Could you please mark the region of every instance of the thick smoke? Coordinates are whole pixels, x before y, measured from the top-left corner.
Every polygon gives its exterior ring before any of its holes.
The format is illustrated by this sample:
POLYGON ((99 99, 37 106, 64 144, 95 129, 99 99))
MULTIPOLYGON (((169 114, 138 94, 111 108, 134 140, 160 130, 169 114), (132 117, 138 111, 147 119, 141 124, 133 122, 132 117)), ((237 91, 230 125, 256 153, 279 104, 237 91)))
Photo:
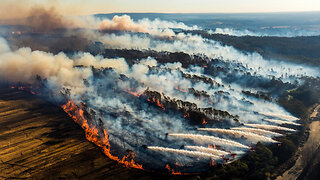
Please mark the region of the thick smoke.
MULTIPOLYGON (((229 156, 225 152, 232 151, 242 154, 250 150, 250 146, 259 141, 270 143, 278 143, 273 137, 282 135, 275 131, 280 131, 284 134, 296 130, 271 124, 292 123, 298 119, 292 116, 276 103, 245 95, 243 91, 249 90, 255 92, 259 90, 260 86, 246 86, 247 81, 259 80, 269 82, 275 77, 281 81, 291 82, 305 75, 318 76, 318 70, 313 68, 264 59, 258 54, 246 54, 236 51, 235 49, 201 37, 187 34, 178 34, 166 39, 156 37, 167 33, 162 29, 181 28, 189 28, 175 23, 159 26, 160 22, 145 20, 134 22, 128 15, 104 21, 106 30, 129 31, 148 34, 144 34, 125 32, 121 33, 103 34, 90 30, 86 31, 87 38, 96 41, 102 41, 105 47, 117 49, 130 49, 162 51, 173 52, 182 52, 208 59, 206 68, 210 72, 205 72, 205 68, 194 65, 182 68, 182 62, 159 64, 155 58, 137 59, 129 66, 124 58, 110 59, 81 52, 71 55, 63 53, 53 54, 40 51, 33 51, 29 48, 20 48, 12 51, 4 39, 0 39, 0 79, 12 83, 36 84, 40 77, 45 86, 51 91, 58 92, 68 88, 70 97, 79 106, 88 112, 88 119, 100 130, 107 130, 111 147, 112 153, 120 156, 126 154, 128 150, 133 151, 136 156, 135 160, 146 168, 155 169, 164 168, 166 164, 181 164, 190 167, 187 171, 191 169, 196 171, 209 164, 211 159, 220 159, 224 156, 229 156), (194 122, 184 110, 199 114, 202 123, 194 122), (209 149, 208 145, 217 145, 219 149, 209 149)), ((50 31, 56 28, 44 26, 44 30, 50 31)))
POLYGON ((150 147, 147 148, 154 151, 156 151, 169 152, 179 154, 190 156, 199 157, 210 158, 215 159, 219 159, 220 157, 215 155, 211 153, 202 152, 196 151, 184 150, 176 149, 161 147, 150 146, 150 147))
POLYGON ((202 37, 194 35, 179 33, 174 40, 169 42, 165 41, 156 40, 146 36, 133 35, 129 34, 118 35, 114 34, 107 34, 97 39, 105 44, 106 47, 118 49, 120 48, 145 50, 150 49, 157 51, 178 52, 184 52, 190 54, 204 54, 213 59, 217 58, 234 64, 239 63, 247 68, 247 72, 248 72, 266 77, 274 76, 277 78, 283 78, 288 81, 290 80, 289 76, 319 76, 319 70, 306 66, 277 61, 275 60, 267 60, 257 53, 253 53, 245 54, 229 46, 224 46, 217 42, 212 40, 203 39, 202 37))
POLYGON ((82 92, 86 89, 83 82, 83 79, 87 79, 92 75, 92 71, 88 68, 74 68, 74 66, 80 65, 88 67, 105 68, 115 68, 120 71, 126 71, 128 68, 126 62, 122 59, 104 59, 100 57, 93 57, 92 55, 85 53, 80 53, 73 59, 68 58, 63 52, 56 55, 40 51, 33 51, 29 48, 21 48, 15 51, 11 51, 6 41, 2 38, 0 38, 0 49, 1 47, 0 56, 0 76, 7 81, 17 83, 19 82, 29 84, 35 83, 37 75, 38 76, 49 81, 50 85, 59 86, 58 88, 64 87, 72 90, 74 94, 82 92), (22 68, 27 67, 29 68, 22 68))
POLYGON ((147 33, 148 31, 147 26, 145 26, 134 23, 130 16, 125 15, 121 16, 116 16, 118 15, 114 16, 112 20, 110 20, 106 19, 102 21, 99 28, 101 29, 99 30, 111 30, 128 31, 136 32, 147 33))
POLYGON ((281 120, 267 119, 263 119, 266 121, 277 124, 281 125, 284 124, 288 124, 297 126, 301 126, 302 125, 294 122, 285 121, 281 120))
POLYGON ((150 26, 150 22, 140 23, 136 23, 132 20, 130 16, 125 15, 121 16, 114 16, 112 20, 104 19, 99 25, 99 29, 102 31, 110 31, 114 30, 119 31, 127 31, 143 33, 147 33, 155 35, 172 36, 176 35, 175 34, 172 30, 168 28, 162 29, 154 29, 154 28, 150 26))
POLYGON ((30 14, 27 18, 25 24, 32 27, 32 31, 35 32, 50 32, 54 30, 61 29, 67 27, 67 23, 64 19, 63 16, 58 13, 53 7, 49 9, 47 9, 40 7, 35 7, 31 9, 30 14))
MULTIPOLYGON (((42 7, 44 6, 35 5, 35 6, 30 7, 30 9, 26 8, 25 13, 21 15, 21 16, 18 20, 16 19, 11 20, 9 16, 9 20, 1 23, 3 24, 22 25, 26 27, 22 30, 25 31, 29 31, 38 33, 41 32, 51 32, 55 30, 62 29, 70 28, 73 26, 71 20, 67 20, 67 18, 65 17, 53 7, 49 8, 42 7)), ((16 12, 17 15, 20 12, 16 12)), ((9 8, 11 7, 6 7, 9 8)))
POLYGON ((197 142, 208 142, 211 144, 216 144, 220 146, 235 147, 240 148, 249 149, 249 147, 237 142, 229 140, 223 139, 217 137, 205 135, 197 134, 175 134, 173 133, 168 135, 170 136, 187 139, 191 139, 197 142))
POLYGON ((214 148, 209 147, 197 146, 185 146, 185 148, 198 151, 206 153, 214 154, 214 155, 218 156, 222 157, 220 156, 225 156, 231 153, 228 152, 219 150, 218 150, 214 148))
POLYGON ((269 130, 277 130, 284 131, 295 132, 296 130, 290 128, 282 127, 274 125, 257 124, 244 124, 245 126, 257 128, 269 130))
POLYGON ((259 135, 263 135, 278 136, 282 136, 282 134, 270 131, 269 131, 262 129, 254 128, 240 127, 236 127, 234 128, 230 128, 233 130, 237 130, 241 131, 254 133, 259 135))
POLYGON ((256 142, 260 142, 276 143, 278 142, 268 137, 262 136, 254 133, 250 133, 241 131, 225 129, 213 128, 198 128, 198 130, 203 131, 208 131, 217 133, 226 134, 236 137, 240 138, 243 137, 249 139, 251 141, 256 142))
POLYGON ((182 23, 163 21, 159 19, 155 19, 154 21, 150 21, 150 20, 146 18, 138 21, 139 22, 134 22, 131 18, 130 16, 126 15, 119 16, 115 15, 112 20, 106 19, 105 19, 100 23, 99 24, 99 30, 104 31, 126 31, 142 33, 146 33, 157 36, 165 36, 170 37, 175 36, 175 32, 171 29, 176 28, 187 30, 195 30, 199 28, 197 26, 191 27, 190 27, 182 23))

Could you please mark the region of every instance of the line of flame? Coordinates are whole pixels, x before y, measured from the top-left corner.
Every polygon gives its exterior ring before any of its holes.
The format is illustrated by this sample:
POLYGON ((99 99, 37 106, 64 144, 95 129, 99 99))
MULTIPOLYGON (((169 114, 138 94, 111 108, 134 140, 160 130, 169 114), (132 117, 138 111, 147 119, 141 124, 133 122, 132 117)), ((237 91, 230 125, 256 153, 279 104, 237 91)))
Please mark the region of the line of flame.
POLYGON ((78 124, 85 130, 85 134, 87 139, 88 140, 100 147, 105 154, 111 159, 120 163, 127 167, 135 168, 139 169, 143 169, 142 165, 138 164, 134 161, 134 155, 133 153, 125 156, 121 159, 111 154, 110 147, 107 130, 103 129, 103 136, 99 135, 99 130, 95 127, 90 127, 90 126, 87 120, 83 115, 84 111, 76 105, 75 104, 71 99, 69 102, 64 105, 62 105, 63 110, 78 124))

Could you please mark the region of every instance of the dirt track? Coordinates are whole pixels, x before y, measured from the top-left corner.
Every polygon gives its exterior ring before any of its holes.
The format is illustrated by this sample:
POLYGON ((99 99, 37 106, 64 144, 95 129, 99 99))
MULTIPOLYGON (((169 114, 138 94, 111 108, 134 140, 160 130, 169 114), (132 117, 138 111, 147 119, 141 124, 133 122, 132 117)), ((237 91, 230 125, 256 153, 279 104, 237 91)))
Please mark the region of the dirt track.
POLYGON ((310 132, 309 137, 307 141, 303 147, 298 151, 299 155, 298 159, 296 161, 295 165, 284 173, 283 175, 278 177, 277 180, 294 180, 300 178, 305 180, 307 173, 308 175, 308 171, 313 171, 310 169, 320 161, 320 158, 318 154, 320 150, 319 148, 320 146, 320 120, 319 122, 320 116, 319 118, 320 112, 319 114, 320 105, 319 105, 314 108, 313 112, 310 116, 310 118, 316 120, 312 122, 309 127, 310 129, 309 134, 310 132), (300 176, 303 172, 305 174, 304 175, 300 177, 300 176))
POLYGON ((164 179, 178 178, 149 173, 138 170, 125 168, 105 156, 98 147, 87 141, 84 136, 84 131, 58 107, 50 104, 33 95, 23 92, 6 88, 0 88, 0 179, 99 179, 164 179))

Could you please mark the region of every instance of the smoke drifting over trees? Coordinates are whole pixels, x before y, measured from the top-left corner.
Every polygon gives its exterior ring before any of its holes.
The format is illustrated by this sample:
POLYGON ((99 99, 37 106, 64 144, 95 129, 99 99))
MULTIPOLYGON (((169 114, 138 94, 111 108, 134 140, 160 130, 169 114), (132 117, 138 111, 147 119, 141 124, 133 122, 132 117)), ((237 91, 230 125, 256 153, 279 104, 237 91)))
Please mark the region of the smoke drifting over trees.
MULTIPOLYGON (((275 165, 272 152, 259 143, 256 152, 250 152, 252 146, 259 142, 279 145, 284 137, 299 132, 302 116, 296 117, 276 103, 280 96, 283 104, 287 104, 290 98, 281 96, 285 93, 294 92, 311 79, 317 79, 319 75, 319 68, 267 59, 256 53, 243 53, 233 47, 184 31, 199 29, 182 23, 147 19, 135 21, 128 15, 116 16, 112 19, 97 19, 93 17, 81 18, 68 18, 61 16, 56 9, 31 8, 32 15, 27 17, 23 28, 7 33, 0 40, 0 81, 12 84, 21 83, 28 86, 40 85, 40 91, 49 92, 61 101, 66 101, 73 105, 70 110, 79 108, 76 115, 86 118, 85 130, 91 129, 103 138, 108 139, 108 143, 100 146, 109 148, 107 152, 120 157, 135 154, 134 160, 145 169, 164 171, 167 164, 180 164, 177 169, 184 172, 196 172, 207 171, 213 160, 220 164, 240 159, 246 153, 270 158, 269 166, 275 165), (73 38, 84 44, 72 48, 74 41, 68 46, 60 47, 59 43, 73 38), (49 43, 44 52, 36 48, 49 38, 56 39, 58 43, 49 43)), ((291 142, 283 143, 283 147, 290 147, 291 142)), ((291 96, 296 100, 298 96, 291 96)))

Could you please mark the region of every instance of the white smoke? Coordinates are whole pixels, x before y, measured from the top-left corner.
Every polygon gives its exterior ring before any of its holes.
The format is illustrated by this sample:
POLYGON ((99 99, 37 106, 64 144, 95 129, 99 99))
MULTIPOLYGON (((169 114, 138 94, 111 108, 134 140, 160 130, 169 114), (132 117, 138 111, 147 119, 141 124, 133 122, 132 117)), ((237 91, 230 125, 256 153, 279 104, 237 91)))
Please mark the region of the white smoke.
POLYGON ((271 112, 258 112, 261 114, 265 116, 280 118, 284 120, 290 121, 294 121, 299 120, 299 119, 293 116, 289 115, 280 114, 271 112))
POLYGON ((230 154, 229 152, 224 151, 212 148, 205 147, 199 146, 185 146, 185 148, 198 151, 202 152, 207 153, 213 154, 217 156, 224 156, 230 154))
POLYGON ((217 28, 213 31, 214 30, 209 30, 208 33, 211 34, 221 34, 233 36, 262 36, 261 34, 257 33, 255 33, 251 31, 244 29, 246 30, 240 30, 229 28, 217 28))
POLYGON ((107 48, 123 49, 121 48, 130 49, 147 50, 149 49, 157 51, 178 52, 184 52, 190 54, 204 54, 211 58, 218 58, 227 62, 236 64, 239 63, 247 68, 247 73, 251 73, 253 75, 261 76, 269 78, 273 77, 280 78, 285 82, 290 81, 290 77, 312 76, 316 77, 319 76, 319 71, 317 68, 273 60, 267 60, 257 53, 253 53, 245 54, 240 52, 234 48, 229 46, 223 46, 219 43, 212 40, 208 40, 196 35, 186 34, 179 33, 174 40, 170 41, 171 42, 158 40, 145 36, 125 34, 120 35, 112 34, 107 34, 96 39, 104 43, 107 48))
MULTIPOLYGON (((153 144, 147 149, 168 153, 176 153, 189 156, 219 158, 216 154, 224 154, 219 150, 210 150, 204 147, 192 146, 186 147, 195 151, 166 148, 162 146, 190 144, 190 138, 196 144, 204 144, 208 143, 216 144, 227 148, 245 151, 251 148, 246 145, 230 139, 199 134, 195 134, 194 126, 190 125, 179 113, 165 112, 156 108, 142 99, 131 96, 127 92, 132 91, 137 94, 143 93, 146 89, 159 92, 162 96, 193 103, 202 108, 211 107, 229 112, 233 115, 239 115, 240 123, 251 123, 244 125, 257 128, 245 128, 219 131, 231 133, 239 137, 244 136, 251 140, 248 144, 257 141, 276 142, 272 139, 264 135, 281 136, 281 134, 262 129, 275 130, 296 131, 288 128, 269 125, 253 124, 252 123, 260 123, 265 116, 272 116, 291 121, 298 120, 275 103, 247 97, 240 93, 245 89, 234 83, 224 83, 221 77, 213 77, 209 75, 204 75, 203 67, 196 67, 182 68, 182 64, 178 62, 159 65, 155 59, 150 58, 139 60, 130 67, 123 58, 107 59, 100 56, 93 56, 88 53, 79 53, 70 58, 62 52, 56 55, 39 51, 33 51, 29 48, 21 48, 13 52, 4 40, 0 38, 0 78, 12 82, 34 83, 37 75, 48 80, 49 85, 54 87, 53 91, 65 88, 70 89, 72 99, 80 99, 85 102, 87 106, 96 111, 95 118, 95 124, 102 124, 100 128, 108 129, 110 142, 120 147, 121 151, 131 148, 142 162, 147 162, 153 156, 140 150, 142 144, 153 144), (203 76, 210 78, 216 83, 212 85, 199 80, 193 81, 185 77, 181 73, 203 76), (188 92, 189 88, 205 92, 210 96, 207 98, 198 98, 188 92), (253 113, 264 111, 272 113, 253 113), (169 137, 179 137, 177 138, 167 138, 167 132, 169 137), (218 87, 218 83, 225 85, 218 87), (224 95, 218 93, 223 91, 224 95), (106 68, 113 68, 107 71, 106 68), (127 80, 122 75, 126 76, 127 80)), ((217 58, 234 67, 240 64, 250 73, 254 76, 269 79, 272 75, 286 81, 288 76, 294 76, 295 81, 300 76, 307 75, 316 76, 320 73, 314 68, 263 59, 259 54, 244 54, 228 46, 223 46, 219 43, 188 34, 172 34, 172 28, 193 29, 180 23, 170 22, 142 20, 135 22, 128 16, 118 16, 101 24, 105 30, 127 31, 145 33, 150 35, 135 33, 108 34, 102 35, 91 31, 87 32, 92 40, 102 41, 106 47, 118 49, 132 49, 177 52, 184 52, 190 54, 207 55, 210 59, 217 58), (173 36, 172 38, 162 39, 154 36, 173 36)), ((231 124, 239 123, 229 119, 231 124)), ((211 127, 215 125, 207 125, 211 127)))
POLYGON ((271 119, 263 119, 266 121, 277 124, 281 125, 286 124, 294 125, 296 126, 300 126, 302 125, 294 122, 288 121, 279 120, 271 119))
POLYGON ((182 154, 182 155, 198 157, 206 158, 219 159, 220 157, 216 155, 209 153, 202 152, 196 151, 185 150, 179 149, 166 148, 164 147, 149 146, 148 149, 155 151, 167 152, 171 153, 182 154))
POLYGON ((157 36, 166 36, 171 37, 176 35, 172 29, 175 28, 183 29, 188 30, 194 30, 199 28, 197 26, 191 27, 188 26, 180 22, 180 23, 175 22, 163 21, 159 19, 155 19, 154 21, 150 21, 149 19, 143 19, 136 22, 133 21, 130 16, 126 15, 119 16, 115 15, 112 20, 106 19, 104 19, 101 23, 100 21, 99 28, 100 30, 109 31, 113 30, 122 31, 128 31, 133 32, 146 33, 157 36))
POLYGON ((223 139, 217 137, 204 135, 196 134, 186 134, 172 133, 168 135, 170 136, 182 138, 195 140, 193 141, 197 142, 201 142, 202 141, 209 142, 212 144, 214 144, 227 147, 235 147, 247 149, 251 149, 249 147, 240 143, 234 141, 223 139))
POLYGON ((308 36, 319 36, 320 34, 318 31, 312 31, 300 30, 296 30, 286 29, 280 32, 278 30, 277 32, 273 31, 265 32, 267 30, 262 30, 259 32, 255 32, 245 29, 224 28, 223 28, 217 28, 214 30, 209 30, 208 33, 211 34, 220 34, 234 36, 242 37, 243 36, 250 36, 265 37, 269 36, 280 37, 289 37, 308 36))
POLYGON ((259 128, 269 130, 279 130, 284 131, 295 132, 296 130, 284 127, 283 127, 272 125, 256 124, 243 124, 246 126, 257 128, 259 128))
POLYGON ((233 130, 237 130, 245 132, 249 132, 261 135, 268 135, 277 137, 279 136, 283 136, 282 134, 270 131, 269 131, 262 129, 255 128, 239 127, 230 128, 233 130))
POLYGON ((40 51, 33 51, 29 48, 21 48, 15 51, 11 51, 7 43, 4 39, 0 38, 0 45, 1 49, 0 56, 0 78, 10 82, 18 83, 18 82, 30 84, 35 83, 37 75, 43 79, 47 79, 49 83, 54 86, 60 86, 56 88, 66 88, 71 89, 72 94, 82 93, 87 90, 83 82, 83 79, 87 79, 92 76, 91 66, 98 68, 114 68, 122 72, 127 71, 128 67, 124 59, 105 59, 99 56, 95 57, 87 53, 80 53, 73 59, 68 58, 63 52, 56 55, 40 51), (78 65, 86 66, 86 68, 73 68, 78 65))
POLYGON ((257 142, 262 141, 260 142, 275 143, 279 143, 271 138, 256 134, 250 132, 246 132, 235 130, 222 129, 216 128, 198 128, 198 130, 204 131, 208 131, 213 132, 232 135, 238 138, 242 138, 242 137, 250 139, 253 142, 257 142))

